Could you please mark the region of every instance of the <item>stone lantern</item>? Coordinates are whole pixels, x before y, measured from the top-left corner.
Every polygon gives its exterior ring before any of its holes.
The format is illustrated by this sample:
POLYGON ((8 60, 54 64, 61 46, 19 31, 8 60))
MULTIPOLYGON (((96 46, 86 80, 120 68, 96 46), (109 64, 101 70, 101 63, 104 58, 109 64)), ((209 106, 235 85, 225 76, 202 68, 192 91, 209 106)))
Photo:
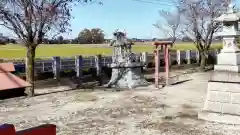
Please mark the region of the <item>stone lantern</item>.
POLYGON ((237 46, 236 37, 238 37, 240 36, 239 25, 240 18, 240 14, 236 13, 234 13, 233 5, 231 4, 229 4, 227 12, 214 20, 217 22, 223 24, 222 31, 217 33, 217 36, 219 36, 223 37, 223 48, 217 58, 217 62, 218 61, 214 68, 215 70, 239 72, 240 70, 240 50, 237 46))
POLYGON ((217 36, 223 37, 223 48, 217 58, 217 65, 214 66, 214 72, 210 76, 208 83, 208 87, 207 94, 203 108, 198 114, 199 119, 202 119, 217 122, 231 124, 240 124, 240 73, 239 75, 240 69, 240 50, 237 46, 236 37, 238 37, 240 34, 238 26, 240 18, 239 13, 234 13, 233 5, 229 4, 227 12, 219 17, 215 19, 215 21, 223 24, 222 31, 217 33, 217 36))

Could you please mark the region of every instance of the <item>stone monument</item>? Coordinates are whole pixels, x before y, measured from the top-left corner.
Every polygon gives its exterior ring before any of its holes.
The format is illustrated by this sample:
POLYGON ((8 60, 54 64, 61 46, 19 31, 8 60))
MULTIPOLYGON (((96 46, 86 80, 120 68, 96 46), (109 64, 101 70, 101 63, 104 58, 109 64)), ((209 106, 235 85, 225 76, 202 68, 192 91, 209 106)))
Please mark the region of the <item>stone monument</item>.
POLYGON ((112 62, 110 66, 112 69, 112 75, 110 80, 106 86, 106 87, 121 88, 128 88, 132 89, 141 86, 146 86, 150 84, 146 81, 141 73, 141 69, 145 65, 139 61, 137 61, 136 56, 131 50, 132 46, 132 44, 127 41, 127 39, 126 35, 122 32, 115 31, 113 35, 113 39, 110 45, 111 46, 113 47, 113 51, 112 62))
POLYGON ((234 9, 232 4, 229 4, 227 12, 214 20, 217 22, 223 23, 223 27, 221 32, 216 34, 223 37, 223 48, 220 53, 217 57, 217 65, 214 66, 214 71, 211 75, 208 84, 208 89, 206 98, 203 110, 197 115, 201 119, 217 122, 231 124, 240 124, 240 73, 239 75, 240 69, 240 50, 237 46, 236 38, 240 35, 238 24, 240 17, 238 13, 234 13, 234 9))

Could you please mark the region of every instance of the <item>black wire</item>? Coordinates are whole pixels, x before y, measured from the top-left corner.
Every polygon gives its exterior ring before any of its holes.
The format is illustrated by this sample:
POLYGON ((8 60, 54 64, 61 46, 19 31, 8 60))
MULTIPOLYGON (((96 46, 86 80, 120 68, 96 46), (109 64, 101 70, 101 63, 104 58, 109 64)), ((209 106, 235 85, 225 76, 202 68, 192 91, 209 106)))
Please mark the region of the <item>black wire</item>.
POLYGON ((174 5, 168 2, 168 4, 164 3, 159 3, 162 2, 166 2, 168 1, 160 0, 154 0, 159 2, 148 1, 146 0, 131 0, 133 1, 145 3, 153 4, 157 5, 155 4, 159 5, 166 6, 174 6, 174 5))

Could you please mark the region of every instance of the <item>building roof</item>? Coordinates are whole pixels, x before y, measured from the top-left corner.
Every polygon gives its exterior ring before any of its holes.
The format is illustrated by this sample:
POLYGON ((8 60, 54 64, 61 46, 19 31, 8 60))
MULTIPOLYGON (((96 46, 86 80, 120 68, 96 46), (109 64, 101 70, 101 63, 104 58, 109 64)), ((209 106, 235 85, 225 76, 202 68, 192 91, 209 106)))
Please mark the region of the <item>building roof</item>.
POLYGON ((11 89, 22 88, 31 86, 31 84, 27 82, 15 75, 11 73, 9 73, 15 71, 15 69, 13 63, 0 63, 0 90, 6 90, 11 89))

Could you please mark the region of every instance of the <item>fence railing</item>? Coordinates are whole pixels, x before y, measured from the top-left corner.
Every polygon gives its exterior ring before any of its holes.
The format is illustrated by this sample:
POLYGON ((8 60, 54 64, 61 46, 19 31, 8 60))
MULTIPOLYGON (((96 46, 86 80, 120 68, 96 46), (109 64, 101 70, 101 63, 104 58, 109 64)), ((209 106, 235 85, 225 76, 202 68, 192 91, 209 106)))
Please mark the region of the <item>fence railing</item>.
MULTIPOLYGON (((53 72, 56 77, 58 77, 61 71, 71 70, 76 71, 77 75, 78 78, 82 75, 82 70, 86 68, 96 68, 99 70, 101 70, 101 67, 105 67, 109 64, 110 64, 112 60, 112 56, 104 56, 99 55, 95 56, 90 56, 86 57, 80 56, 75 56, 75 58, 62 58, 57 56, 52 58, 52 59, 39 60, 35 60, 35 73, 53 72)), ((179 65, 183 64, 181 63, 191 64, 193 60, 197 62, 199 59, 199 53, 200 52, 196 51, 186 50, 188 51, 171 51, 169 57, 170 59, 170 63, 175 63, 179 65)), ((153 54, 149 54, 146 52, 142 52, 144 53, 137 54, 137 59, 138 61, 146 64, 153 63, 154 61, 154 56, 153 54)), ((16 71, 22 73, 26 72, 25 71, 25 61, 23 60, 12 60, 15 66, 16 71)), ((209 51, 210 56, 216 57, 216 54, 220 51, 218 50, 213 50, 209 51)), ((164 58, 163 52, 161 52, 160 55, 160 59, 162 62, 164 58)))

